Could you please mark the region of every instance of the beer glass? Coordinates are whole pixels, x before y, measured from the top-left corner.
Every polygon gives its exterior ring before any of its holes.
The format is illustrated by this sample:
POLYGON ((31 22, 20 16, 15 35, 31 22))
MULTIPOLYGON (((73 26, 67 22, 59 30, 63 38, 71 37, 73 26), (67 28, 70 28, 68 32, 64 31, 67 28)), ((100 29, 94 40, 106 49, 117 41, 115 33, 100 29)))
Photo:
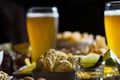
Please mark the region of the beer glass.
POLYGON ((56 37, 58 30, 58 19, 59 15, 58 12, 57 7, 33 7, 29 9, 27 13, 27 30, 30 44, 32 48, 32 62, 35 62, 39 56, 43 54, 48 50, 51 48, 55 48, 56 46, 56 37))
POLYGON ((105 30, 107 41, 108 47, 113 50, 113 51, 117 56, 120 60, 120 1, 113 1, 111 2, 107 2, 105 5, 104 18, 104 22, 105 30))

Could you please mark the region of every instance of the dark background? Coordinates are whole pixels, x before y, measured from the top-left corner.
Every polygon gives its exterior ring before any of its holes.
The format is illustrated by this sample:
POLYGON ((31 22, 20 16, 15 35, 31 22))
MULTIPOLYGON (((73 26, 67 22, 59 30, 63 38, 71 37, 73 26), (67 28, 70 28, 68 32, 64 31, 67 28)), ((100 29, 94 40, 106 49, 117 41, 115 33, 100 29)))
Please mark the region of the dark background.
POLYGON ((28 8, 35 6, 56 6, 58 9, 60 17, 59 18, 59 32, 62 32, 67 30, 74 31, 86 32, 94 34, 94 35, 99 34, 105 36, 104 27, 104 6, 106 2, 110 1, 112 0, 0 0, 0 43, 12 42, 14 44, 25 42, 28 42, 28 38, 26 28, 26 13, 28 8))

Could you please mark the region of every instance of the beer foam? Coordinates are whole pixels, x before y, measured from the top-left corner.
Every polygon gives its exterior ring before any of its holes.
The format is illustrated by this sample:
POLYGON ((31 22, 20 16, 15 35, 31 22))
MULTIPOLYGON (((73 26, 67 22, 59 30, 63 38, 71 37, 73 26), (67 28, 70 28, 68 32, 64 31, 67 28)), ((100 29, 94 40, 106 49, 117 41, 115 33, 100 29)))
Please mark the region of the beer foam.
POLYGON ((114 16, 112 15, 116 16, 120 16, 120 10, 107 10, 109 11, 104 11, 104 15, 107 16, 114 16))
POLYGON ((34 17, 32 18, 39 17, 58 17, 60 16, 56 13, 27 13, 27 17, 34 17))

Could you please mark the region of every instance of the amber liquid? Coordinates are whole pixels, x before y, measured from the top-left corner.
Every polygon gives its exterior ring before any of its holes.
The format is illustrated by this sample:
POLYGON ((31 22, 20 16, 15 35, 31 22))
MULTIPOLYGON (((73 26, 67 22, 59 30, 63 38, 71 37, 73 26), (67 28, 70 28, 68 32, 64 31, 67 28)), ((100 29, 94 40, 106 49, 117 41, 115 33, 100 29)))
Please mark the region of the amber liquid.
POLYGON ((105 29, 107 41, 109 48, 113 50, 113 51, 117 56, 120 60, 120 13, 116 13, 116 11, 109 11, 105 13, 104 22, 105 20, 104 24, 105 22, 105 29))
POLYGON ((35 62, 38 58, 39 56, 43 54, 51 48, 55 48, 56 46, 56 39, 57 29, 58 25, 56 24, 58 24, 57 17, 49 16, 45 16, 41 17, 43 16, 39 16, 37 17, 27 17, 27 29, 30 43, 32 47, 32 62, 35 62))

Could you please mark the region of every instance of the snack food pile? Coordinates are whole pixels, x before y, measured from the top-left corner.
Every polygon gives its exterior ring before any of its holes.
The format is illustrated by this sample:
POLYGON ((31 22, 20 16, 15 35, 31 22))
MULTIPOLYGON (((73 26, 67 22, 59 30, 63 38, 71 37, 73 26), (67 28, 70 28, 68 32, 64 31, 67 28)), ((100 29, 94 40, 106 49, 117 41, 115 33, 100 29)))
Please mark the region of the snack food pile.
POLYGON ((0 71, 0 80, 8 80, 8 74, 2 71, 0 71))
POLYGON ((81 33, 77 31, 72 32, 68 31, 64 31, 63 33, 59 33, 57 37, 57 49, 58 49, 64 52, 68 53, 71 52, 69 53, 74 53, 78 54, 81 53, 85 53, 94 52, 92 51, 102 54, 104 50, 104 52, 108 49, 105 38, 106 37, 99 35, 94 36, 93 34, 83 33, 81 33))
POLYGON ((70 32, 72 31, 65 31, 61 33, 58 33, 57 38, 57 48, 68 48, 72 46, 72 47, 81 48, 82 47, 90 44, 93 43, 94 39, 94 38, 93 34, 84 33, 80 33, 79 31, 70 32))
POLYGON ((76 68, 76 66, 78 63, 77 64, 78 58, 74 56, 71 54, 67 54, 63 52, 59 51, 56 51, 55 49, 51 49, 43 55, 39 57, 39 58, 36 63, 36 68, 35 69, 36 71, 45 72, 70 72, 75 70, 76 68))

